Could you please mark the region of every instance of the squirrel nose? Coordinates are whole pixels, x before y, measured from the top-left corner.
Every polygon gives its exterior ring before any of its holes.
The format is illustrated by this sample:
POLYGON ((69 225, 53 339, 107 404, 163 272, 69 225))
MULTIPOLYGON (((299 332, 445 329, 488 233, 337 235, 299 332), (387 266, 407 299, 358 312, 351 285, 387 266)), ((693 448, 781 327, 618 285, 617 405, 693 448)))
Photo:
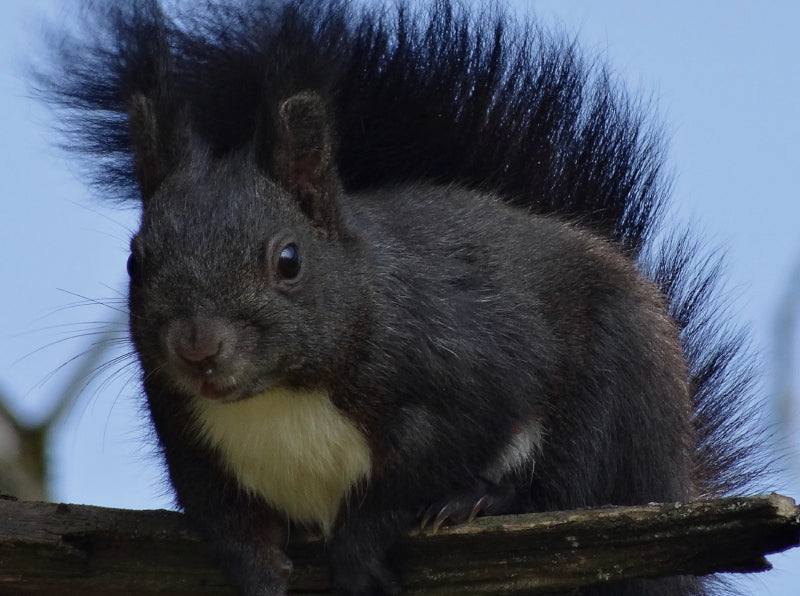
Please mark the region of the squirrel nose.
POLYGON ((214 346, 213 344, 191 345, 181 345, 176 346, 176 352, 183 362, 207 376, 212 375, 217 367, 217 355, 221 352, 221 342, 214 346))
POLYGON ((231 337, 226 325, 216 319, 194 318, 172 324, 166 333, 167 347, 173 358, 177 358, 183 364, 206 376, 214 374, 219 366, 221 357, 231 337))

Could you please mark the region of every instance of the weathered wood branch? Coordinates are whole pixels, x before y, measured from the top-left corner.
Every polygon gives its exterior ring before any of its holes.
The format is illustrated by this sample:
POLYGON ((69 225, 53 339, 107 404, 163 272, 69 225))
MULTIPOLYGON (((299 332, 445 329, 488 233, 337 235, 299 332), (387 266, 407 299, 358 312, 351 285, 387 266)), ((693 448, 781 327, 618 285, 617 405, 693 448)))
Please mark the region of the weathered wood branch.
MULTIPOLYGON (((790 498, 775 495, 670 504, 579 510, 480 519, 462 526, 440 529, 438 533, 414 532, 402 541, 394 555, 410 594, 442 593, 453 594, 543 594, 567 591, 583 585, 630 578, 683 574, 760 571, 770 568, 763 555, 800 545, 800 510, 790 498)), ((74 595, 125 594, 133 595, 166 594, 220 595, 234 593, 204 549, 199 538, 186 527, 182 514, 166 511, 132 511, 86 506, 0 500, 0 594, 74 595)), ((295 537, 288 548, 295 564, 292 587, 295 594, 325 593, 327 585, 323 540, 315 536, 295 537)))

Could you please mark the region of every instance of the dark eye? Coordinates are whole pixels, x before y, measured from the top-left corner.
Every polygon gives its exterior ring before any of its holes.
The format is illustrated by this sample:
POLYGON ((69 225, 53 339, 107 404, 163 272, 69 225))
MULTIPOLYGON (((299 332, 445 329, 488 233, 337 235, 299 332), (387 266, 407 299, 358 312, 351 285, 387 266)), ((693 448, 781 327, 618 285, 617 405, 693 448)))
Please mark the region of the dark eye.
POLYGON ((139 267, 138 260, 132 252, 128 258, 126 267, 129 276, 131 280, 137 279, 139 275, 139 267))
POLYGON ((299 274, 301 269, 302 261, 300 252, 296 244, 290 243, 285 246, 281 251, 278 260, 277 270, 281 278, 288 280, 294 280, 299 274))

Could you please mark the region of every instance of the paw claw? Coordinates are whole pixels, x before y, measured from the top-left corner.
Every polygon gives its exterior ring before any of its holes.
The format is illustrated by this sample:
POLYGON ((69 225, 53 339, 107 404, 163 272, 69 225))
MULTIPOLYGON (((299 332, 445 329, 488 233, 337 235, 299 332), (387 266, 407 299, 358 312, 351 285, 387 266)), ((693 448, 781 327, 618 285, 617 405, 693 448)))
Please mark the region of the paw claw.
POLYGON ((432 510, 429 507, 424 513, 421 520, 420 525, 420 529, 425 530, 428 525, 434 517, 432 510))
POLYGON ((467 519, 468 522, 471 522, 480 514, 491 504, 491 500, 489 495, 482 495, 477 501, 474 505, 467 519))
POLYGON ((432 533, 437 533, 441 526, 450 519, 450 515, 447 506, 442 509, 433 522, 431 529, 432 533))
POLYGON ((431 532, 436 533, 439 529, 450 517, 450 511, 451 507, 449 503, 442 506, 441 504, 436 504, 431 506, 426 509, 421 521, 420 524, 421 529, 425 529, 430 525, 431 532))
POLYGON ((443 525, 453 525, 474 520, 477 516, 487 514, 495 514, 506 511, 513 501, 515 494, 513 486, 509 485, 494 485, 481 481, 470 489, 454 492, 447 498, 436 502, 426 508, 422 509, 419 515, 421 519, 420 526, 423 531, 429 528, 432 533, 436 533, 443 525))

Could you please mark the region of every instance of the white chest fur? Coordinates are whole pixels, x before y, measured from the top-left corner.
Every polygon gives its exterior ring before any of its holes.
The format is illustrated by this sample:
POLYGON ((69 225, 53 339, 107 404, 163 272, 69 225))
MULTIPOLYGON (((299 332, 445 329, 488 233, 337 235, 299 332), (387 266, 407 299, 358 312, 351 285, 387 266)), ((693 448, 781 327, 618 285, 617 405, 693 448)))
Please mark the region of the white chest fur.
POLYGON ((234 403, 222 403, 209 400, 196 399, 195 408, 204 439, 220 452, 223 460, 243 488, 261 495, 296 522, 319 525, 326 533, 331 529, 342 501, 355 484, 368 478, 371 467, 370 451, 362 432, 332 404, 326 392, 299 392, 277 388, 249 399, 234 403))

